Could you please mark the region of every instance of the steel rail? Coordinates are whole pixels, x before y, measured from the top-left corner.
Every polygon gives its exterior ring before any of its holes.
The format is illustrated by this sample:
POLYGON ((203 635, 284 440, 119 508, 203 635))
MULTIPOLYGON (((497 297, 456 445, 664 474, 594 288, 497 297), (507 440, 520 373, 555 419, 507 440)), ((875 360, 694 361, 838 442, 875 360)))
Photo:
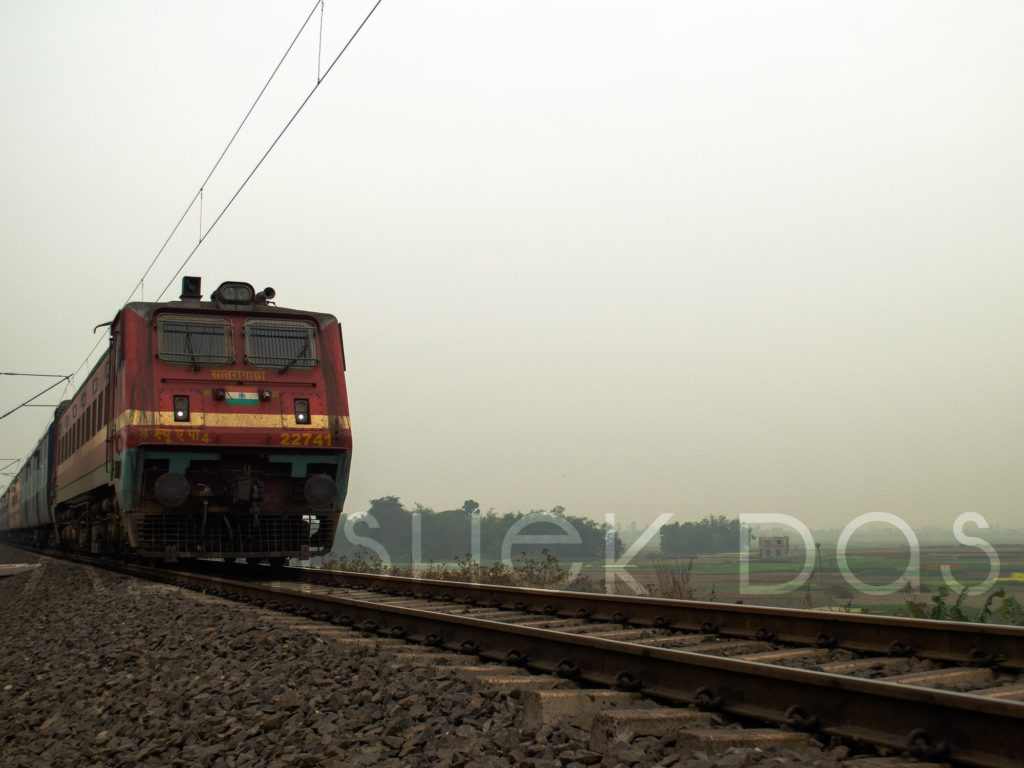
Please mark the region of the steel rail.
POLYGON ((811 732, 821 737, 836 737, 909 753, 913 756, 980 768, 1017 768, 1024 749, 1024 704, 959 693, 778 666, 574 634, 311 591, 308 585, 271 585, 192 572, 117 565, 122 572, 356 627, 365 631, 556 674, 587 684, 635 690, 662 701, 720 711, 740 719, 777 724, 811 732))
POLYGON ((634 625, 824 647, 839 647, 859 652, 920 657, 950 662, 1024 669, 1024 628, 1009 626, 709 602, 489 585, 309 568, 288 568, 296 577, 325 584, 360 585, 364 588, 431 599, 445 598, 461 602, 531 610, 566 617, 576 617, 634 625))
MULTIPOLYGON (((831 737, 878 746, 925 760, 982 768, 1016 768, 1024 751, 1024 704, 1008 700, 781 666, 559 631, 312 590, 309 584, 235 579, 188 570, 148 567, 88 556, 64 555, 65 559, 349 626, 368 632, 556 674, 585 684, 639 691, 660 701, 720 711, 741 720, 775 724, 806 731, 826 740, 831 737)), ((419 580, 374 576, 391 580, 387 595, 411 596, 411 590, 394 588, 397 581, 423 584, 419 580)), ((333 579, 313 579, 295 569, 284 569, 284 576, 330 585, 333 579)), ((486 586, 508 594, 522 594, 522 588, 486 586)), ((556 591, 531 589, 535 596, 565 595, 556 591)), ((755 606, 710 605, 720 609, 749 610, 755 606)), ((625 598, 660 604, 680 602, 646 598, 625 598)), ((447 588, 459 583, 433 581, 432 586, 447 588)), ((483 602, 464 594, 467 606, 483 602)), ((623 600, 616 596, 587 595, 591 598, 623 600)), ((450 591, 436 597, 451 601, 450 591)), ((336 578, 340 572, 320 571, 336 578)), ((789 613, 820 613, 777 609, 789 613)))

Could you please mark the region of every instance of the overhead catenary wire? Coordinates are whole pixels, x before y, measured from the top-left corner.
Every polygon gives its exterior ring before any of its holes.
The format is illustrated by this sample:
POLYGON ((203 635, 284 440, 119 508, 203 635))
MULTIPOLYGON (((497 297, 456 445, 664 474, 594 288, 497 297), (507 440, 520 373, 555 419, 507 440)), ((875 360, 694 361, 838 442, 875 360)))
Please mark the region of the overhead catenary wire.
MULTIPOLYGON (((196 202, 202 200, 204 189, 238 136, 301 35, 308 25, 317 9, 322 4, 322 0, 316 0, 303 22, 245 114, 204 179, 149 264, 122 303, 126 303, 143 284, 196 202)), ((200 219, 200 242, 203 237, 201 221, 200 219)))
POLYGON ((0 420, 4 419, 15 412, 28 405, 38 398, 59 386, 63 382, 65 382, 72 377, 69 376, 55 382, 27 400, 12 408, 0 415, 0 420))
MULTIPOLYGON (((7 477, 14 477, 17 475, 17 471, 9 472, 8 469, 22 461, 19 457, 14 459, 0 459, 0 462, 7 461, 8 463, 0 467, 0 476, 7 477)), ((6 491, 11 481, 7 481, 0 489, 0 491, 6 491)))
POLYGON ((85 357, 69 378, 69 382, 83 369, 88 362, 90 358, 99 346, 107 337, 104 336, 100 336, 93 345, 85 357))
POLYGON ((37 373, 15 372, 6 372, 0 371, 0 375, 7 376, 35 377, 56 378, 64 379, 68 378, 69 374, 47 374, 37 373))
MULTIPOLYGON (((90 350, 82 361, 72 374, 68 375, 60 375, 65 388, 61 391, 60 400, 63 401, 69 387, 72 383, 76 375, 85 367, 92 355, 106 337, 101 335, 93 345, 90 350)), ((51 407, 47 405, 36 405, 32 401, 49 391, 61 383, 59 380, 52 386, 43 391, 4 414, 0 416, 0 420, 23 407, 51 407)))
POLYGON ((164 295, 191 260, 205 240, 244 189, 268 156, 278 143, 345 53, 375 12, 383 0, 377 0, 374 4, 323 73, 278 134, 212 222, 206 231, 189 253, 155 300, 160 301, 164 295))
POLYGON ((0 371, 0 375, 4 376, 21 377, 46 378, 56 378, 61 380, 56 382, 41 393, 26 401, 12 410, 0 416, 0 419, 4 418, 12 413, 22 407, 57 407, 48 405, 36 404, 31 402, 42 394, 51 390, 63 382, 65 385, 65 393, 70 380, 76 374, 49 374, 29 372, 16 372, 0 371))
MULTIPOLYGON (((316 0, 289 44, 259 91, 255 98, 195 193, 148 265, 121 304, 126 304, 143 285, 146 279, 196 203, 202 200, 205 188, 262 98, 281 67, 312 18, 317 9, 322 7, 323 0, 316 0)), ((72 379, 85 367, 92 355, 103 340, 102 337, 96 341, 72 375, 72 379)), ((201 217, 198 242, 203 240, 201 217)))
POLYGON ((322 79, 321 72, 321 67, 322 59, 321 59, 323 40, 324 6, 324 0, 320 0, 320 13, 319 34, 317 52, 317 83, 322 79))
MULTIPOLYGON (((202 200, 205 187, 212 177, 256 107, 318 8, 320 9, 320 29, 318 43, 318 76, 315 84, 204 233, 201 224, 198 241, 155 300, 160 301, 178 276, 191 260, 208 235, 216 226, 305 107, 313 95, 338 63, 384 0, 377 0, 364 17, 326 69, 321 74, 319 60, 321 53, 324 0, 316 0, 296 33, 203 181, 174 225, 171 231, 122 303, 126 303, 140 289, 186 217, 198 200, 202 200)), ((104 338, 99 337, 75 371, 15 407, 0 415, 0 421, 23 407, 29 407, 34 400, 63 383, 65 392, 72 381, 85 366, 104 338)))

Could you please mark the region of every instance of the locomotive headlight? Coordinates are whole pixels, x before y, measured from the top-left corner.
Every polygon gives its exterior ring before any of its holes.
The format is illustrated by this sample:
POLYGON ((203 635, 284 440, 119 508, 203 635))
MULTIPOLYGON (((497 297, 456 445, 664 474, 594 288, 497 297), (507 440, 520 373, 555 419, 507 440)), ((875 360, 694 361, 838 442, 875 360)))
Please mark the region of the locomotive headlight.
POLYGON ((294 415, 297 424, 308 424, 310 421, 309 399, 297 399, 294 400, 294 415))
POLYGON ((174 422, 190 422, 190 404, 188 396, 180 395, 174 395, 173 400, 174 422))

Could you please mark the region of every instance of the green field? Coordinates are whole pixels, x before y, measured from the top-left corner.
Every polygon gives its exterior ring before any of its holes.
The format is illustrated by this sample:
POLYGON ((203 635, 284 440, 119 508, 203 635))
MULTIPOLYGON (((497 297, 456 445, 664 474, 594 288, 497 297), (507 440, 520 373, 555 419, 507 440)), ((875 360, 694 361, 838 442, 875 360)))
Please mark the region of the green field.
MULTIPOLYGON (((628 568, 628 573, 654 595, 694 599, 792 607, 828 608, 884 613, 906 612, 910 601, 930 608, 944 585, 941 568, 944 563, 950 566, 953 577, 966 586, 980 585, 989 575, 990 563, 986 554, 974 548, 942 547, 923 547, 920 551, 920 592, 902 591, 888 595, 864 594, 847 583, 840 572, 834 551, 823 551, 813 574, 805 586, 787 594, 762 595, 740 594, 740 558, 738 554, 705 555, 692 558, 635 560, 628 568)), ((905 549, 851 548, 846 557, 850 573, 868 585, 883 586, 899 578, 908 566, 908 554, 905 549)), ((1001 589, 1009 596, 1024 604, 1024 547, 996 547, 1000 558, 999 579, 989 592, 1001 589)), ((762 561, 752 556, 749 562, 750 583, 755 586, 781 585, 799 575, 803 567, 803 553, 798 553, 784 561, 762 561)), ((584 568, 584 574, 598 589, 604 586, 605 574, 603 564, 593 563, 584 568)), ((972 619, 982 609, 988 596, 966 596, 961 606, 972 619)), ((617 592, 628 593, 629 589, 624 581, 617 580, 617 592)), ((957 595, 946 597, 946 602, 954 603, 957 595)), ((1001 599, 994 602, 994 608, 1001 604, 1001 599)))

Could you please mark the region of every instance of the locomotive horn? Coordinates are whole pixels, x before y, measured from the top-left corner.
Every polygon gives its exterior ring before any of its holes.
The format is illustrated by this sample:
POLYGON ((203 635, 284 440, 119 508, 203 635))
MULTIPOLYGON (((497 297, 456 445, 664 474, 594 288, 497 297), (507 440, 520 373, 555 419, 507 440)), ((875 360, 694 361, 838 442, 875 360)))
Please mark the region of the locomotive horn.
POLYGON ((180 300, 201 300, 202 296, 201 283, 201 277, 195 276, 183 276, 182 280, 180 300))

